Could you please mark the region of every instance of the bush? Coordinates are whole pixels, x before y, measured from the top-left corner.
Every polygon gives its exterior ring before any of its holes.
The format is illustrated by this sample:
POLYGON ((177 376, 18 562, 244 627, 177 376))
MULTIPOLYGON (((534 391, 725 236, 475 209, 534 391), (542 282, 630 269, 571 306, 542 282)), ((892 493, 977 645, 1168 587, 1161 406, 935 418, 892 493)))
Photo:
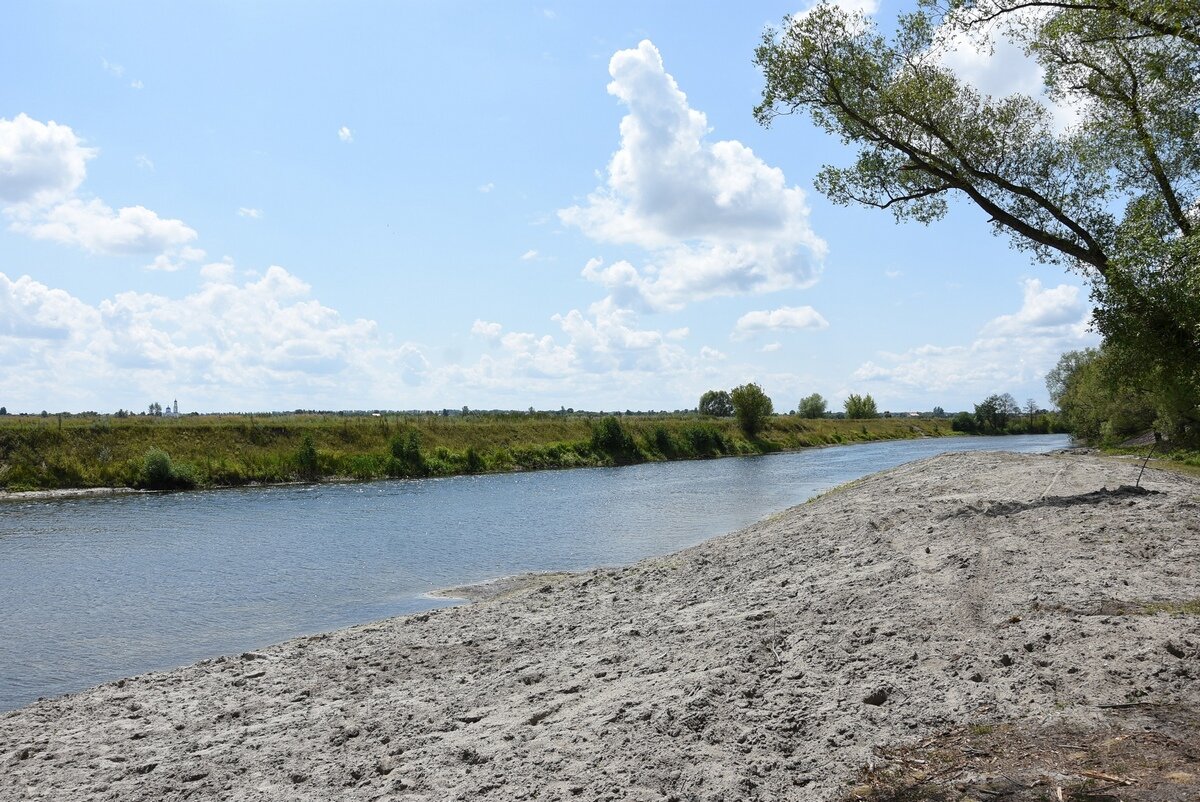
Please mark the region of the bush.
POLYGON ((314 479, 319 475, 318 456, 312 436, 306 433, 303 437, 301 445, 296 456, 299 477, 306 479, 314 479))
POLYGON ((732 389, 730 395, 738 425, 747 437, 753 439, 764 427, 768 418, 773 414, 773 403, 758 384, 748 383, 732 389))
POLYGON ((192 466, 182 464, 174 465, 168 452, 153 446, 144 454, 140 475, 141 486, 152 489, 190 488, 198 483, 196 473, 192 466))
POLYGON ((425 460, 421 452, 420 435, 415 429, 409 428, 396 434, 390 442, 390 449, 393 459, 389 467, 389 474, 407 476, 425 476, 428 472, 425 460))
POLYGON ((977 430, 976 419, 972 414, 964 411, 956 414, 951 421, 951 430, 966 433, 975 433, 977 430))
POLYGON ((849 419, 873 419, 878 417, 877 405, 873 397, 869 394, 862 396, 855 394, 850 394, 845 402, 845 417, 849 419))
POLYGON ((636 448, 632 439, 614 416, 607 416, 593 425, 591 443, 593 450, 599 453, 608 455, 618 461, 627 460, 636 453, 636 448))

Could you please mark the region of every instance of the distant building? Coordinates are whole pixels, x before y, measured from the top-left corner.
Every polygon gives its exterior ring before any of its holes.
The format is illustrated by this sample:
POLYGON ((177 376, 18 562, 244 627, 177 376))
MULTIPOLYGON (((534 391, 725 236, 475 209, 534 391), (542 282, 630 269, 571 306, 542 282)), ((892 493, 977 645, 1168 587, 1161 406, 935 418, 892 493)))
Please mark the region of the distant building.
POLYGON ((172 405, 165 408, 163 412, 164 417, 179 417, 178 403, 177 398, 172 405))

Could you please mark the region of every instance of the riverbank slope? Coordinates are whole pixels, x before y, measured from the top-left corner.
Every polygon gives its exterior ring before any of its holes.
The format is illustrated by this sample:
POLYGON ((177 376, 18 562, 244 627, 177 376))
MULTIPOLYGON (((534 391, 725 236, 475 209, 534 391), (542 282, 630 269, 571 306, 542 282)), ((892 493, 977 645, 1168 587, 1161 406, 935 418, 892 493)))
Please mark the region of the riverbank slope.
POLYGON ((1185 799, 1200 795, 1200 762, 1194 737, 1200 716, 1200 481, 1148 469, 1142 483, 1149 493, 1115 489, 1134 481, 1138 467, 1080 456, 1031 456, 979 452, 944 455, 876 474, 743 530, 678 553, 622 568, 553 577, 463 606, 370 624, 107 685, 0 715, 0 799, 450 800, 454 799, 821 800, 845 798, 850 789, 915 783, 928 793, 1012 786, 1013 798, 1101 782, 1085 772, 1122 781, 1122 799, 1185 799), (1105 762, 1113 747, 1142 750, 1105 762))
POLYGON ((795 416, 773 416, 755 439, 747 439, 733 420, 682 413, 606 416, 572 413, 379 414, 191 415, 178 417, 77 415, 68 417, 0 416, 0 499, 26 492, 85 488, 160 489, 420 477, 630 464, 642 462, 759 454, 817 446, 951 435, 949 420, 934 418, 879 418, 868 420, 806 419, 795 416))

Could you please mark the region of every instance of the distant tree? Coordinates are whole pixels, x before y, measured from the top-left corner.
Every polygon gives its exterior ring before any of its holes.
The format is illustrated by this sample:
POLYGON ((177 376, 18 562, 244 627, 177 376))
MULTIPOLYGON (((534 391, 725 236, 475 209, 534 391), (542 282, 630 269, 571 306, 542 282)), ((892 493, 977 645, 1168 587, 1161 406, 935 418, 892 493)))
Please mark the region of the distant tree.
POLYGON ((935 406, 932 411, 932 417, 943 418, 947 416, 943 408, 939 406, 935 406))
POLYGON ((6 407, 2 406, 0 406, 0 416, 6 416, 8 413, 6 407))
POLYGON ((734 408, 729 392, 722 390, 709 390, 702 395, 699 402, 698 409, 700 414, 718 417, 728 417, 734 414, 734 408))
POLYGON ((845 412, 846 418, 853 419, 872 419, 878 417, 878 413, 876 403, 871 395, 860 396, 856 394, 850 394, 845 401, 845 412))
POLYGON ((814 393, 802 399, 799 404, 798 409, 798 414, 805 418, 812 419, 816 419, 823 416, 827 408, 827 402, 819 393, 814 393))
POLYGON ((1021 410, 1010 393, 989 395, 982 403, 975 405, 974 415, 979 432, 998 434, 1004 433, 1011 418, 1020 414, 1021 410))
POLYGON ((758 385, 751 382, 733 389, 729 395, 738 424, 747 437, 753 438, 760 432, 765 425, 768 417, 773 414, 773 404, 771 400, 758 385))
POLYGON ((1024 409, 1028 416, 1028 422, 1030 427, 1032 427, 1034 423, 1034 418, 1037 411, 1037 404, 1033 398, 1028 398, 1025 404, 1024 409))

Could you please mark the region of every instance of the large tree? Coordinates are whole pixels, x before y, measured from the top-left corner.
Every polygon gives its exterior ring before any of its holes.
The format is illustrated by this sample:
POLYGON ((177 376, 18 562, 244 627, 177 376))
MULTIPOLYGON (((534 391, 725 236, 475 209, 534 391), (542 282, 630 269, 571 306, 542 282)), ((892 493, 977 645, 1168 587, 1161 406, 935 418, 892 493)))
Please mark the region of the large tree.
POLYGON ((925 0, 917 11, 900 17, 894 36, 883 36, 870 20, 829 5, 820 6, 767 33, 756 53, 767 83, 755 116, 765 125, 781 115, 805 111, 818 126, 858 148, 857 162, 848 167, 825 166, 816 179, 818 188, 836 202, 890 209, 898 219, 928 223, 945 215, 953 198, 964 198, 984 212, 992 229, 1041 261, 1072 267, 1090 279, 1097 308, 1094 320, 1115 360, 1157 401, 1161 425, 1183 435, 1200 427, 1200 114, 1200 11, 1195 0, 952 0, 925 0), (944 66, 945 51, 964 38, 997 36, 1013 38, 1043 67, 1047 97, 1074 109, 1078 122, 1064 131, 1056 129, 1053 115, 1039 99, 1020 94, 997 98, 977 91, 944 66))

